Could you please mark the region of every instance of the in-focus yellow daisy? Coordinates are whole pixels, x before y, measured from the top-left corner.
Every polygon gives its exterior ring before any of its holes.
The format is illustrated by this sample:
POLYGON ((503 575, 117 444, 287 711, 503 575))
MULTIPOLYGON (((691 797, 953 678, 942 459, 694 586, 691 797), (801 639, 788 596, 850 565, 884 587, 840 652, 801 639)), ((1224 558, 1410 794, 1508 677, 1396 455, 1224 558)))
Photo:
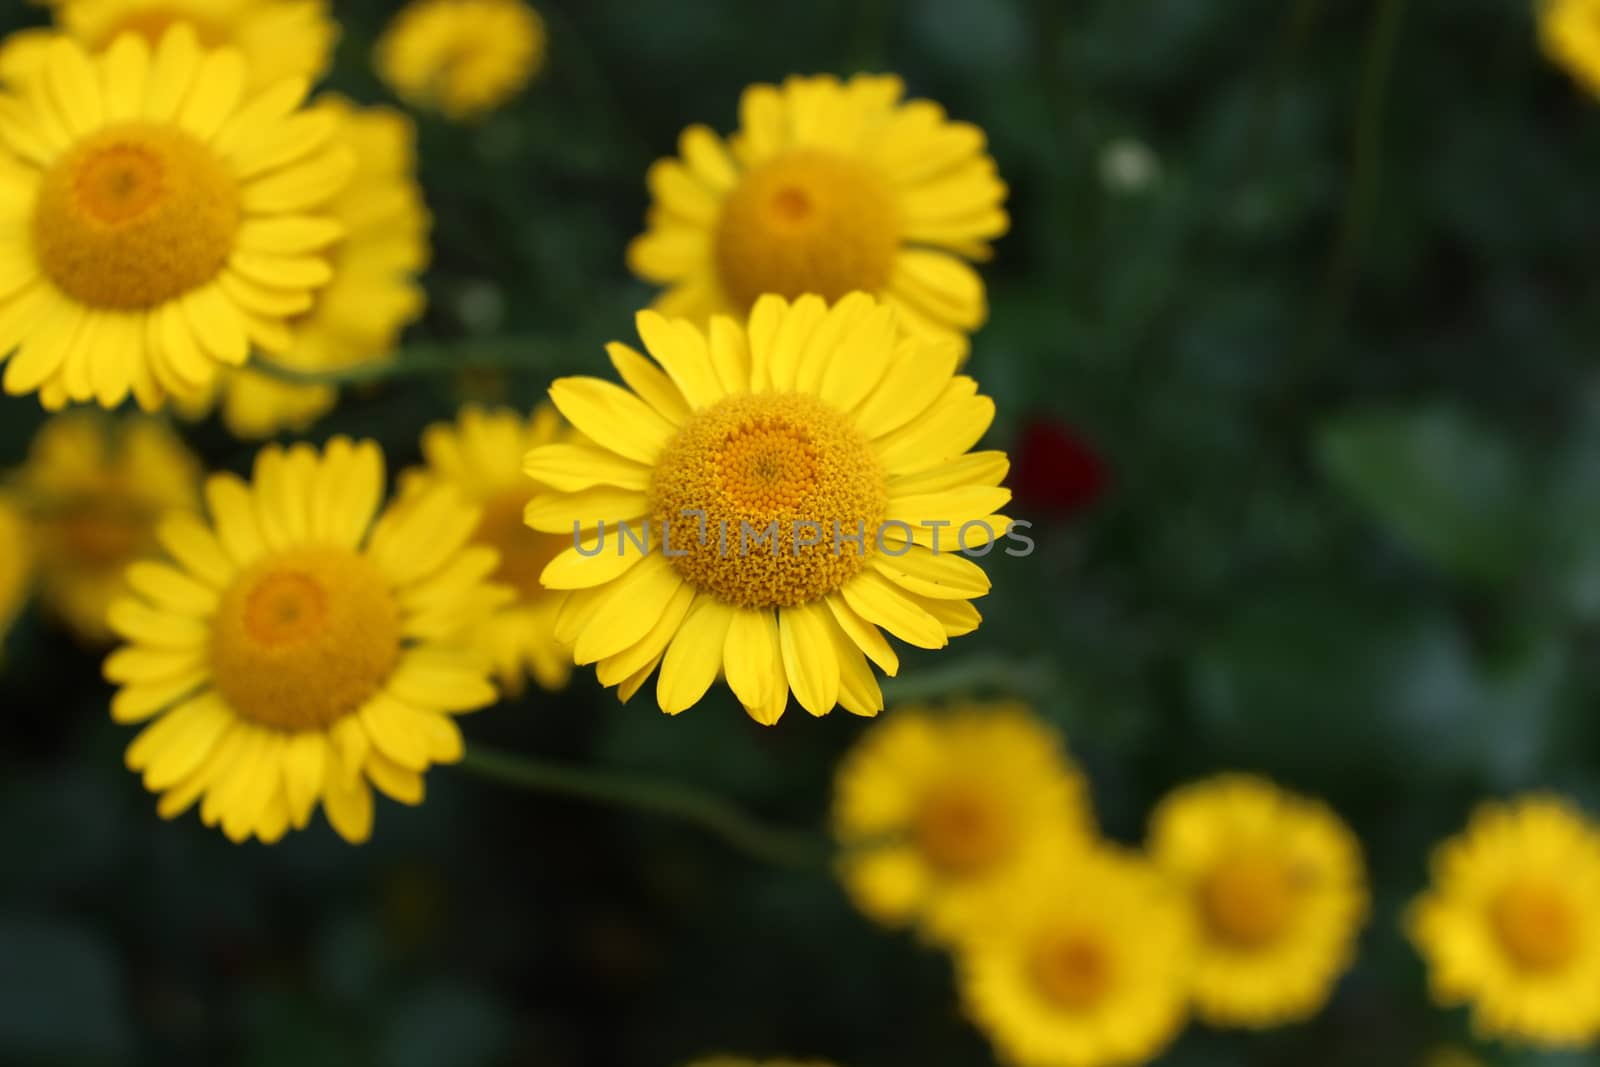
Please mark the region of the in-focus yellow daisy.
POLYGON ((1194 979, 1197 1014, 1214 1025, 1269 1027, 1303 1019, 1318 1013, 1354 957, 1356 936, 1368 913, 1368 897, 1359 842, 1338 817, 1320 803, 1283 791, 1268 781, 1244 775, 1225 775, 1177 789, 1163 800, 1152 817, 1149 847, 1150 857, 1186 890, 1196 915, 1199 947, 1194 979))
POLYGON ((1481 807, 1463 834, 1442 844, 1433 856, 1431 886, 1414 904, 1407 918, 1408 933, 1428 963, 1432 993, 1440 1005, 1470 1004, 1479 1033, 1549 1047, 1588 1047, 1600 1039, 1600 829, 1560 797, 1532 796, 1481 807))
MULTIPOLYGON (((230 46, 239 50, 247 60, 247 84, 261 90, 290 76, 316 81, 326 70, 339 32, 324 0, 59 0, 51 4, 56 28, 83 43, 92 53, 104 50, 124 32, 142 35, 153 49, 172 25, 185 22, 195 28, 201 43, 210 48, 230 46)), ((12 84, 29 79, 42 68, 52 34, 50 30, 25 30, 11 34, 0 48, 0 78, 12 84)))
POLYGON ((344 231, 327 209, 354 167, 350 152, 333 141, 338 117, 299 111, 307 82, 294 77, 258 93, 247 91, 245 59, 234 49, 204 51, 190 25, 170 29, 153 52, 141 36, 126 33, 97 58, 69 38, 52 40, 40 76, 0 98, 0 140, 10 152, 0 171, 0 355, 10 354, 2 384, 14 396, 38 391, 48 408, 74 400, 117 406, 132 392, 142 406, 155 409, 168 395, 191 396, 209 390, 220 366, 244 364, 253 346, 280 354, 292 343, 287 319, 309 307, 313 291, 331 277, 325 251, 344 231))
POLYGON ((863 913, 891 926, 919 918, 934 937, 952 937, 1005 907, 1016 879, 1032 869, 1044 852, 1083 847, 1093 834, 1083 779, 1064 752, 1057 735, 1021 704, 961 705, 942 715, 920 708, 902 708, 868 732, 840 765, 834 799, 834 832, 842 849, 839 870, 844 885, 863 913))
POLYGON ((401 803, 420 804, 427 767, 460 759, 464 741, 451 715, 488 706, 497 696, 477 658, 459 645, 460 636, 505 602, 510 593, 487 582, 498 562, 493 549, 468 544, 479 514, 450 487, 437 487, 378 513, 384 486, 383 458, 376 444, 335 438, 321 455, 307 445, 261 451, 250 485, 230 474, 213 475, 205 485, 211 524, 187 514, 163 522, 158 534, 173 563, 136 563, 127 573, 135 594, 112 605, 110 624, 129 643, 106 660, 105 677, 121 686, 110 709, 118 723, 152 721, 128 747, 126 762, 160 798, 158 813, 171 819, 199 801, 202 820, 238 842, 253 836, 268 843, 306 825, 319 799, 334 829, 351 843, 367 840, 373 821, 372 786, 401 803))
POLYGON ((628 264, 639 277, 668 287, 656 302, 658 311, 704 323, 715 313, 744 316, 762 294, 773 293, 792 299, 811 292, 833 302, 853 291, 867 291, 896 306, 907 329, 956 341, 964 354, 968 335, 987 318, 984 285, 968 261, 988 259, 991 241, 1006 232, 1009 220, 1002 206, 1007 191, 985 149, 985 135, 972 124, 948 121, 941 106, 926 100, 900 101, 904 85, 894 76, 858 76, 845 83, 825 76, 748 87, 741 100, 741 129, 725 143, 705 126, 690 126, 680 136, 680 158, 657 161, 647 176, 653 199, 647 229, 628 249, 628 264))
MULTIPOLYGON (((360 108, 340 98, 326 97, 318 100, 314 110, 338 115, 341 141, 353 151, 357 165, 350 182, 328 207, 331 214, 343 226, 344 236, 325 251, 332 267, 332 280, 316 293, 310 309, 292 318, 293 346, 273 359, 282 366, 305 371, 335 370, 391 356, 401 331, 424 311, 426 296, 416 277, 430 259, 428 233, 431 223, 415 173, 415 134, 413 122, 402 113, 383 107, 360 108)), ((339 393, 334 386, 293 384, 248 368, 228 372, 222 379, 222 418, 231 432, 242 438, 265 438, 286 429, 303 430, 334 407, 339 393)))
POLYGON ((456 121, 474 119, 503 105, 537 76, 545 61, 546 32, 543 20, 533 8, 519 0, 414 0, 395 17, 377 44, 374 60, 381 78, 410 106, 437 111, 456 121))
POLYGON ((1545 53, 1551 60, 1565 69, 1592 94, 1600 95, 1600 0, 1542 0, 1537 8, 1539 37, 1545 53))
MULTIPOLYGON (((18 510, 8 498, 0 495, 0 642, 1 646, 27 599, 32 575, 32 550, 26 524, 18 510)), ((0 648, 0 659, 3 659, 3 647, 0 648)))
POLYGON ((418 480, 425 485, 436 482, 452 485, 484 510, 473 540, 497 550, 500 561, 494 580, 515 590, 518 598, 468 637, 469 644, 490 658, 503 691, 519 694, 529 673, 543 689, 565 686, 571 670, 571 654, 554 639, 555 621, 563 596, 544 588, 538 577, 547 564, 572 544, 571 535, 535 532, 523 522, 523 514, 535 488, 522 472, 522 458, 530 449, 565 438, 560 418, 549 406, 542 406, 526 419, 509 410, 463 409, 455 423, 431 426, 423 435, 421 445, 427 463, 418 480))
POLYGON ((1175 1038, 1186 1020, 1193 935, 1188 910, 1169 882, 1144 861, 1107 850, 1074 854, 1061 853, 1027 879, 1019 880, 999 918, 1002 922, 958 946, 957 961, 963 1003, 969 1016, 987 1035, 1004 1061, 1022 1067, 1118 1067, 1149 1062, 1175 1038))
POLYGON ((126 593, 125 568, 156 550, 155 527, 169 512, 199 510, 202 466, 166 424, 144 417, 110 417, 94 411, 75 411, 50 418, 36 434, 27 461, 13 477, 24 500, 36 548, 41 596, 46 608, 86 642, 102 645, 113 638, 106 617, 111 603, 126 593))
POLYGON ((767 725, 779 720, 791 690, 808 713, 821 716, 837 705, 866 716, 882 709, 881 692, 868 658, 893 675, 899 662, 879 628, 921 648, 940 648, 981 620, 969 601, 990 588, 984 569, 956 550, 962 544, 991 552, 1010 524, 995 513, 1011 496, 1000 484, 1009 464, 1001 452, 967 453, 993 419, 994 406, 971 378, 955 375, 956 344, 902 337, 895 311, 860 293, 829 308, 814 295, 789 304, 775 295, 758 300, 746 326, 719 316, 706 334, 689 322, 642 311, 637 327, 655 363, 622 343, 607 348, 628 389, 593 378, 561 378, 549 390, 558 409, 591 444, 547 444, 528 453, 525 473, 552 491, 535 496, 525 518, 538 531, 585 537, 558 556, 541 575, 546 587, 573 590, 557 619, 555 636, 627 700, 660 665, 657 702, 670 715, 694 706, 721 673, 750 716, 767 725))

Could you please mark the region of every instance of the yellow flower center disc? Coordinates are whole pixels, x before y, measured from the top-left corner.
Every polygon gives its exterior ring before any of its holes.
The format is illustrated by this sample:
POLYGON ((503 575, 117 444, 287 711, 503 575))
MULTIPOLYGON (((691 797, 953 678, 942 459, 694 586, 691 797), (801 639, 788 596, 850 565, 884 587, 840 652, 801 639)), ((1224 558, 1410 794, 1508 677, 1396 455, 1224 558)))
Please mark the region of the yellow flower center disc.
POLYGON ((148 542, 153 517, 135 501, 120 493, 109 491, 102 494, 69 501, 49 513, 40 526, 46 541, 55 544, 72 563, 87 570, 114 570, 125 566, 148 542))
POLYGON ((1107 994, 1113 979, 1113 960, 1102 938, 1083 932, 1055 932, 1041 939, 1032 955, 1032 972, 1036 987, 1052 1003, 1069 1010, 1082 1010, 1091 1007, 1107 994))
POLYGON ((1219 940, 1244 949, 1258 948, 1282 936, 1292 920, 1298 889, 1293 869, 1283 860, 1267 855, 1243 854, 1223 860, 1207 877, 1200 889, 1202 914, 1211 932, 1219 940))
POLYGON ((211 652, 217 688, 238 713, 263 725, 291 731, 323 728, 356 710, 378 692, 396 665, 402 644, 398 610, 387 582, 372 563, 352 551, 330 548, 307 548, 266 559, 240 575, 222 597, 215 621, 211 652))
POLYGON ((1579 939, 1578 917, 1568 898, 1554 886, 1530 880, 1513 883, 1495 897, 1490 913, 1493 929, 1503 949, 1517 965, 1526 970, 1540 972, 1560 969, 1575 956, 1579 939))
POLYGON ((525 603, 543 598, 546 592, 538 578, 545 566, 572 543, 571 536, 536 532, 524 524, 524 511, 530 495, 529 491, 520 488, 497 495, 485 504, 483 515, 474 537, 474 542, 495 548, 500 556, 500 563, 493 576, 494 581, 514 588, 525 603))
POLYGON ((104 129, 78 143, 43 177, 33 220, 34 243, 42 270, 64 293, 91 307, 125 310, 149 308, 172 299, 214 278, 229 257, 241 210, 234 178, 204 145, 180 130, 143 123, 128 123, 104 129))
POLYGON ((729 397, 693 417, 669 444, 658 462, 651 485, 652 540, 661 544, 663 521, 672 524, 668 557, 685 580, 731 604, 748 607, 793 606, 833 593, 861 570, 872 551, 887 502, 886 479, 868 441, 849 420, 812 395, 800 394, 756 394, 729 397))
POLYGON ((229 43, 227 34, 215 25, 198 19, 191 13, 168 10, 159 6, 130 12, 110 24, 99 37, 99 48, 105 48, 123 33, 134 33, 140 35, 153 47, 159 44, 166 31, 176 23, 182 21, 193 27, 201 45, 207 48, 215 48, 229 43))
POLYGON ((855 290, 879 291, 887 284, 899 244, 894 198, 883 179, 857 162, 816 151, 794 151, 750 170, 726 199, 715 237, 715 255, 722 286, 734 304, 748 308, 764 292, 793 298, 812 292, 832 302, 855 290))
POLYGON ((933 790, 922 800, 914 825, 914 837, 921 852, 930 864, 945 874, 958 877, 976 874, 996 864, 1009 851, 1012 841, 1009 823, 995 798, 985 791, 963 785, 951 784, 933 790))

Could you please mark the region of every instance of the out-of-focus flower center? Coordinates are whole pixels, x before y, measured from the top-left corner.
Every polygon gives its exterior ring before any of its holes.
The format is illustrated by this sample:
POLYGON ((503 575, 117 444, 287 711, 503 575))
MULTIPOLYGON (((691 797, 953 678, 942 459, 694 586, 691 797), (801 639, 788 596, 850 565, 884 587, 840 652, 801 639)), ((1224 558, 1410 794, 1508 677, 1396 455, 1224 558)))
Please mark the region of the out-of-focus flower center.
POLYGON ((1578 913, 1568 895, 1558 887, 1547 882, 1530 878, 1514 881, 1494 898, 1490 913, 1493 930, 1502 948, 1518 967, 1528 971, 1539 972, 1559 970, 1572 960, 1579 945, 1580 930, 1578 913))
POLYGON ((1210 932, 1218 940, 1243 949, 1258 948, 1275 940, 1285 932, 1293 918, 1299 892, 1298 880, 1291 864, 1282 858, 1262 853, 1246 853, 1224 858, 1211 872, 1200 886, 1201 910, 1210 932))
POLYGON ((747 171, 725 202, 715 237, 715 256, 723 289, 737 306, 748 307, 763 293, 775 293, 791 299, 813 292, 832 302, 853 291, 879 291, 888 283, 899 244, 899 228, 893 196, 884 179, 857 162, 823 152, 799 149, 747 171))
POLYGON ((1055 931, 1041 937, 1032 954, 1032 975, 1037 989, 1050 1002, 1067 1011, 1082 1011, 1093 1007, 1110 991, 1114 978, 1114 960, 1103 938, 1088 931, 1055 931))

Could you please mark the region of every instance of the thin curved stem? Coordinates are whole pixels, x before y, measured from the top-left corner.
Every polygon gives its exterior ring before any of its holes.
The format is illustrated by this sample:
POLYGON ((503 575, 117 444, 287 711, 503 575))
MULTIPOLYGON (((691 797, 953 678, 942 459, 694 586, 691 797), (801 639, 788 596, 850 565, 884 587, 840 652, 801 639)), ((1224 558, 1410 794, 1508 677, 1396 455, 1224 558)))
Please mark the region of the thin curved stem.
POLYGON ((828 846, 818 835, 772 827, 751 818, 713 794, 677 783, 635 778, 619 772, 553 763, 473 745, 469 747, 460 765, 483 778, 520 788, 563 795, 618 807, 656 813, 694 823, 753 858, 785 867, 816 868, 827 862, 828 846))
POLYGON ((409 346, 396 352, 391 359, 369 361, 342 367, 313 370, 294 368, 262 357, 251 361, 250 369, 288 383, 304 385, 347 385, 435 375, 445 375, 477 370, 533 370, 552 371, 560 367, 570 347, 544 336, 508 336, 469 339, 455 342, 409 346))
POLYGON ((883 681, 881 687, 887 702, 904 702, 932 699, 948 695, 990 690, 1017 694, 1039 699, 1056 689, 1054 671, 1045 660, 1022 660, 996 655, 974 655, 918 672, 914 676, 890 678, 883 681))

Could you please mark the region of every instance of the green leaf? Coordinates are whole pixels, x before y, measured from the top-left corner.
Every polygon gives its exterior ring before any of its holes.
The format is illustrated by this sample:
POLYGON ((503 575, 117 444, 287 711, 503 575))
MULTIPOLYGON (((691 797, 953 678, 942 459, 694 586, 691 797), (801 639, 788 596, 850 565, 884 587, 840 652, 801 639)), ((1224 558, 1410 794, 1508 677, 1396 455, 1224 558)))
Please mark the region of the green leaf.
POLYGON ((1461 577, 1493 582, 1511 578, 1527 560, 1531 545, 1529 515, 1534 494, 1529 490, 1521 460, 1506 443, 1453 409, 1439 408, 1411 412, 1375 411, 1344 416, 1323 427, 1318 437, 1318 458, 1327 477, 1392 536, 1424 559, 1461 577))

